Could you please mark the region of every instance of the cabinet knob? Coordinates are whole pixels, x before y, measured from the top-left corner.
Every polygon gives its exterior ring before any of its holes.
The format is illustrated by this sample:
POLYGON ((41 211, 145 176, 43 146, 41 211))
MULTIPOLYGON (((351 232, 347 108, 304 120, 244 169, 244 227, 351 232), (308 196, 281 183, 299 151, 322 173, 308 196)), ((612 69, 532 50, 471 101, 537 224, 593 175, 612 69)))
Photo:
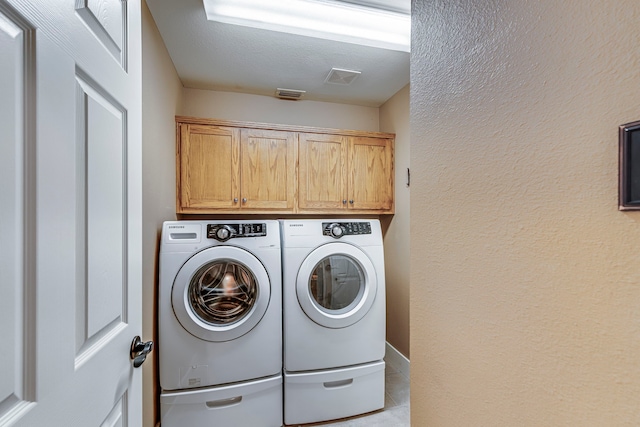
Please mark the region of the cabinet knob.
POLYGON ((349 203, 352 205, 354 204, 354 200, 352 199, 348 201, 350 202, 349 203))
POLYGON ((344 198, 342 201, 343 204, 346 204, 347 202, 346 198, 345 200, 344 198))
POLYGON ((233 199, 233 203, 237 203, 238 202, 238 198, 237 197, 233 199))
POLYGON ((242 198, 242 203, 246 203, 247 202, 247 198, 242 198))

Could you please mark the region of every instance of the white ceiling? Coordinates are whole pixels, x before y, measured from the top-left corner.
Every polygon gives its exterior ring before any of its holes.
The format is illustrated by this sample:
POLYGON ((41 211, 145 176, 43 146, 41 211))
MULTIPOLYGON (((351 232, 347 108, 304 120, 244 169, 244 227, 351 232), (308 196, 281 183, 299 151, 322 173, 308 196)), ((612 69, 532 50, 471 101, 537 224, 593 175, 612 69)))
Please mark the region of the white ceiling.
POLYGON ((378 107, 409 83, 409 53, 375 48, 282 33, 213 22, 206 19, 202 0, 146 0, 184 86, 189 88, 248 93, 274 97, 277 87, 307 91, 303 99, 378 107), (325 79, 333 67, 360 71, 361 75, 349 86, 325 83, 325 79))

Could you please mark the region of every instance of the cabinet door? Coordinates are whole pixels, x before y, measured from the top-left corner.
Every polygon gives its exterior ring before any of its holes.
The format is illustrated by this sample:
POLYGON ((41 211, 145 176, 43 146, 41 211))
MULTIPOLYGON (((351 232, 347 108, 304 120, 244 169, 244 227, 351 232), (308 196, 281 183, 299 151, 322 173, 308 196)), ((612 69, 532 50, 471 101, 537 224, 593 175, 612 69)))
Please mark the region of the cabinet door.
POLYGON ((241 209, 294 212, 296 204, 295 198, 297 186, 296 169, 297 151, 296 136, 294 132, 251 129, 241 129, 241 179, 241 209))
POLYGON ((196 213, 202 210, 238 208, 240 192, 239 181, 239 163, 240 143, 239 130, 232 128, 202 125, 180 124, 180 142, 178 148, 178 212, 187 213, 196 213))
POLYGON ((347 208, 347 147, 348 141, 346 137, 338 135, 300 133, 299 138, 299 210, 304 211, 339 211, 347 208))
POLYGON ((349 159, 349 209, 358 210, 372 210, 385 211, 389 213, 393 213, 394 187, 393 180, 394 174, 393 139, 366 137, 351 137, 349 159))

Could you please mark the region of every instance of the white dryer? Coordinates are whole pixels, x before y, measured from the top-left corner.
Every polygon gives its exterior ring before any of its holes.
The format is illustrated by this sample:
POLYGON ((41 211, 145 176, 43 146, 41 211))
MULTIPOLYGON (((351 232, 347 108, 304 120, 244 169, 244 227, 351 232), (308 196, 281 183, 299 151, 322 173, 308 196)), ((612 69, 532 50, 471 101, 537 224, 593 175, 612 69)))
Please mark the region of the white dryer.
POLYGON ((172 221, 163 223, 160 249, 158 303, 158 345, 161 416, 162 427, 196 425, 280 426, 282 422, 282 344, 281 255, 279 225, 277 221, 172 221))
POLYGON ((284 385, 284 424, 310 423, 351 416, 380 409, 384 406, 385 296, 384 257, 381 228, 378 220, 285 220, 281 221, 283 277, 284 385))

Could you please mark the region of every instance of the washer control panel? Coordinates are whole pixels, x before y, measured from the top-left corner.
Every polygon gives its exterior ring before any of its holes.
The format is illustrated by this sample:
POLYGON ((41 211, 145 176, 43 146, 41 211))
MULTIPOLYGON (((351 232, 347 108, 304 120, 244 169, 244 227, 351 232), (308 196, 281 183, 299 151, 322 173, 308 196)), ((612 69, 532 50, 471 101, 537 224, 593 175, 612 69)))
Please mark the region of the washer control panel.
POLYGON ((251 237, 259 237, 267 235, 267 226, 263 223, 250 223, 248 224, 207 224, 207 238, 211 238, 223 242, 232 238, 251 237))
POLYGON ((328 222, 326 223, 322 223, 323 235, 333 237, 337 239, 347 235, 354 235, 371 234, 371 222, 328 222))

